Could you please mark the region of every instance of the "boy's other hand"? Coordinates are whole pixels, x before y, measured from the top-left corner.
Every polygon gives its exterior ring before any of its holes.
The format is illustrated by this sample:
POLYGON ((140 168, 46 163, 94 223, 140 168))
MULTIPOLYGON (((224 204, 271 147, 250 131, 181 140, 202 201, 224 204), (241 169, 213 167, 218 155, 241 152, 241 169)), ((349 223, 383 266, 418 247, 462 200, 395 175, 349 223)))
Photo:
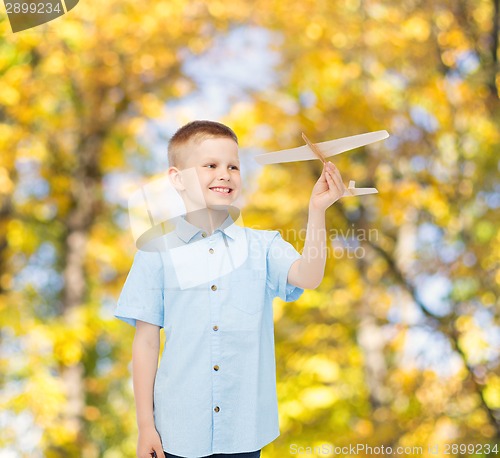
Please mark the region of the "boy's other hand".
POLYGON ((162 445, 160 437, 155 427, 153 426, 146 428, 139 429, 139 433, 137 449, 137 458, 151 458, 156 456, 158 458, 163 458, 164 454, 162 445))
POLYGON ((322 173, 318 180, 313 188, 310 201, 310 206, 315 209, 324 211, 340 198, 344 193, 346 188, 343 182, 339 171, 332 162, 325 162, 322 173))

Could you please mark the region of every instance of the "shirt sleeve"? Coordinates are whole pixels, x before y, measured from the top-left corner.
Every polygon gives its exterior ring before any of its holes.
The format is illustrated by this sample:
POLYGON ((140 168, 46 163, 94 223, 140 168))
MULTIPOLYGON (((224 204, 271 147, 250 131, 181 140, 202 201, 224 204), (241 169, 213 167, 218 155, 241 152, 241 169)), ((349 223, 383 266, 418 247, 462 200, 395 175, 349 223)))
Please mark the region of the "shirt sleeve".
POLYGON ((147 322, 163 328, 164 325, 163 265, 161 255, 157 252, 146 252, 140 250, 136 252, 133 263, 118 300, 117 306, 115 310, 114 316, 133 326, 136 326, 136 320, 147 322))
POLYGON ((288 283, 287 279, 289 270, 292 264, 301 256, 290 243, 286 242, 281 236, 277 230, 270 244, 267 255, 267 270, 268 274, 267 281, 269 286, 276 292, 276 296, 287 302, 294 301, 298 299, 304 291, 302 288, 296 287, 288 283))

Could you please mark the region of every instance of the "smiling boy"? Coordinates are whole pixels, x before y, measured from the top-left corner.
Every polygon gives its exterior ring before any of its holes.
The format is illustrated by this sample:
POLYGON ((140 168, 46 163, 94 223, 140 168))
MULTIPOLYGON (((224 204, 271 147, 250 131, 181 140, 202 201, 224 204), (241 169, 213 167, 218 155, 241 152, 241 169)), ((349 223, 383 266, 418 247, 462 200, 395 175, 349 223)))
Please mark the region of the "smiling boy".
POLYGON ((211 457, 258 458, 262 447, 274 440, 279 434, 275 371, 272 299, 277 296, 286 301, 296 300, 305 289, 314 289, 322 282, 326 259, 325 210, 343 195, 345 189, 340 174, 333 164, 327 162, 311 194, 306 239, 302 256, 282 239, 278 231, 263 231, 240 227, 234 223, 230 210, 242 190, 237 137, 231 129, 219 123, 208 121, 194 121, 178 130, 169 143, 169 178, 184 201, 187 213, 178 221, 174 232, 166 236, 168 249, 162 252, 137 252, 118 302, 115 316, 136 327, 132 355, 133 379, 139 434, 137 449, 137 458, 161 457, 211 457), (161 363, 158 368, 159 330, 164 327, 166 340, 161 363))

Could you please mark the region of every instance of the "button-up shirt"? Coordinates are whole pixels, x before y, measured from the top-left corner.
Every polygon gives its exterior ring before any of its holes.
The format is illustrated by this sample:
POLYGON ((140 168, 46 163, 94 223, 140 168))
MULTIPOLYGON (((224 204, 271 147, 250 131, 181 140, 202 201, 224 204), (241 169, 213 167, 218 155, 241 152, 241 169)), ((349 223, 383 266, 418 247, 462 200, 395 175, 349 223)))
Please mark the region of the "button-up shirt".
POLYGON ((234 453, 258 450, 279 436, 272 300, 277 296, 286 301, 296 300, 304 291, 287 283, 288 269, 301 255, 276 232, 250 229, 233 224, 230 216, 211 236, 180 217, 174 231, 163 237, 164 248, 152 252, 138 251, 119 298, 115 316, 132 325, 141 320, 164 328, 166 335, 165 346, 154 383, 154 421, 166 452, 185 457, 199 457, 217 453, 234 453))

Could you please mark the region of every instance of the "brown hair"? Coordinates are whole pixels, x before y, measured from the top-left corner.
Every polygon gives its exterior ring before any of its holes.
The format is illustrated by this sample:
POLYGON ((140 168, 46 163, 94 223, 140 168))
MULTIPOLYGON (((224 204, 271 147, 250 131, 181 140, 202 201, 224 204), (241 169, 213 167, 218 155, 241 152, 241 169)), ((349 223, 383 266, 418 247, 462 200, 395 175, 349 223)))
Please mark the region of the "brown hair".
POLYGON ((207 138, 221 137, 233 139, 237 145, 239 143, 236 135, 232 129, 221 123, 213 121, 203 120, 198 120, 189 123, 178 129, 169 142, 168 151, 168 160, 170 166, 176 166, 179 162, 179 153, 181 148, 191 141, 198 142, 207 138))

